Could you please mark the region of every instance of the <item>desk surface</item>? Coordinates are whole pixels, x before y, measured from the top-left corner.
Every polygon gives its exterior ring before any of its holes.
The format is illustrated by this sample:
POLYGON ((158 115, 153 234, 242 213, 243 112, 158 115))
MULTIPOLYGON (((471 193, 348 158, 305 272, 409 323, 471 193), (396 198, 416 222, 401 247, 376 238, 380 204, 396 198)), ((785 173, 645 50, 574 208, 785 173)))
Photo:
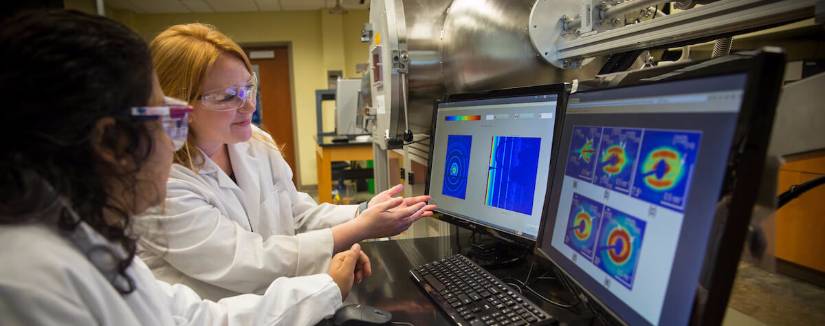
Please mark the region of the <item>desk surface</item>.
POLYGON ((324 136, 319 139, 318 136, 315 136, 317 145, 321 147, 335 147, 358 146, 364 146, 372 144, 372 139, 364 141, 357 141, 353 139, 347 142, 333 142, 334 136, 324 136))
MULTIPOLYGON (((393 313, 393 321, 410 323, 415 326, 430 325, 452 325, 445 314, 431 301, 411 278, 409 272, 412 268, 459 252, 462 248, 450 236, 383 241, 363 242, 361 246, 371 259, 373 275, 362 283, 354 286, 344 304, 360 303, 380 308, 393 313)), ((573 311, 562 309, 541 301, 527 293, 528 299, 538 304, 565 325, 588 325, 589 320, 582 317, 581 311, 573 311)), ((535 289, 544 295, 560 301, 571 302, 568 292, 553 280, 540 280, 532 284, 535 289), (561 299, 550 294, 562 295, 561 299)), ((511 277, 524 280, 530 268, 530 263, 525 261, 517 265, 502 269, 489 270, 499 278, 511 277)), ((723 326, 764 325, 761 322, 733 309, 729 308, 723 326)), ((533 269, 531 280, 543 275, 543 269, 533 269)), ((318 325, 332 325, 330 321, 325 321, 318 325)), ((465 250, 468 244, 462 243, 465 250)))
MULTIPOLYGON (((410 277, 409 269, 459 252, 458 244, 450 237, 432 237, 400 240, 363 242, 362 247, 372 261, 373 276, 353 288, 344 304, 357 303, 369 305, 391 312, 393 316, 393 321, 411 323, 416 326, 427 325, 452 325, 445 314, 425 295, 423 291, 410 277)), ((526 261, 512 267, 490 270, 499 278, 512 277, 523 280, 530 269, 530 263, 526 261)), ((538 304, 557 319, 568 322, 580 319, 578 314, 543 303, 530 295, 526 297, 538 304)), ((561 293, 566 294, 555 281, 540 281, 535 283, 542 293, 561 293), (554 291, 555 285, 560 287, 554 291)), ((537 266, 533 273, 539 273, 537 266)), ((536 274, 531 278, 535 279, 536 274)))

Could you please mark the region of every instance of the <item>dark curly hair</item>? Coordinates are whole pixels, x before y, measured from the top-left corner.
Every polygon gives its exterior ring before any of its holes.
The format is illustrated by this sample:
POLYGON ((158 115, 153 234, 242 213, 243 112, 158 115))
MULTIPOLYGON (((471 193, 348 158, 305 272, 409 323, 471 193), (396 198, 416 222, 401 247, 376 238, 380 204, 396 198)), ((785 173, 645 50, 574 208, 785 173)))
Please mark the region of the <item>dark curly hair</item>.
POLYGON ((24 12, 0 23, 0 96, 4 103, 0 120, 1 137, 0 164, 0 224, 15 224, 54 221, 61 230, 72 231, 79 223, 65 207, 57 209, 54 214, 43 214, 60 197, 65 198, 80 218, 111 241, 122 246, 128 254, 128 258, 120 262, 118 272, 131 284, 125 289, 116 289, 124 295, 134 290, 132 281, 125 272, 134 258, 136 240, 130 229, 130 216, 134 214, 138 172, 152 151, 152 138, 146 123, 129 118, 131 107, 147 105, 152 91, 152 65, 147 45, 141 37, 123 25, 108 18, 71 11, 24 12), (131 162, 129 171, 116 168, 102 160, 93 147, 93 132, 98 121, 108 117, 115 121, 112 127, 102 131, 102 146, 113 149, 117 160, 131 162), (115 197, 108 188, 112 182, 121 182, 125 193, 115 197))

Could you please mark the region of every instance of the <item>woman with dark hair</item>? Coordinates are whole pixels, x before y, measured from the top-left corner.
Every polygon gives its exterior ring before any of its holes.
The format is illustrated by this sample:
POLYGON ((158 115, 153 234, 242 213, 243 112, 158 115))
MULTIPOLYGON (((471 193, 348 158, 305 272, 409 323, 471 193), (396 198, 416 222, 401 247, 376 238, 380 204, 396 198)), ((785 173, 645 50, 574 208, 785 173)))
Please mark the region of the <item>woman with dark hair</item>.
MULTIPOLYGON (((188 287, 158 282, 143 262, 135 256, 136 237, 132 233, 132 217, 163 201, 173 153, 182 145, 187 133, 187 115, 192 109, 162 95, 144 40, 124 26, 106 18, 68 11, 29 12, 3 21, 0 33, 0 97, 6 100, 0 121, 2 149, 0 153, 0 303, 0 324, 156 325, 191 324, 274 324, 313 325, 339 308, 356 278, 356 266, 363 254, 357 245, 333 257, 328 274, 276 279, 262 295, 246 295, 213 302, 202 300, 188 287)), ((358 275, 369 274, 369 264, 362 264, 358 275)))

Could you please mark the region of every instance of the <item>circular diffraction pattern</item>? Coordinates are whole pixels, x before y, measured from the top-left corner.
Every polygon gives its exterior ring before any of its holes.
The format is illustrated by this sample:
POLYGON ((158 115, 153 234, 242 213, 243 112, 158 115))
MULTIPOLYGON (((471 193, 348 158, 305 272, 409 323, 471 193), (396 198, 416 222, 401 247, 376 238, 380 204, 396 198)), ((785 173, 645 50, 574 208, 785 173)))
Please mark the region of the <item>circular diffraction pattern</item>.
POLYGON ((595 153, 594 144, 593 145, 594 139, 590 138, 586 140, 585 144, 583 144, 581 148, 577 149, 578 157, 582 159, 585 163, 590 163, 591 160, 594 153, 595 153))
POLYGON ((618 144, 609 146, 601 155, 601 163, 605 165, 601 168, 605 173, 611 176, 616 175, 622 172, 627 165, 628 161, 626 152, 624 146, 618 144))
POLYGON ((632 249, 630 236, 625 229, 617 226, 609 232, 607 242, 609 250, 608 253, 611 261, 617 265, 621 265, 627 262, 630 258, 632 249))
POLYGON ((445 185, 448 190, 452 192, 456 192, 463 189, 463 184, 466 183, 466 172, 468 167, 464 166, 464 157, 466 154, 459 150, 453 150, 448 153, 447 160, 448 171, 445 185))
POLYGON ((585 241, 591 237, 592 233, 592 218, 589 212, 588 212, 583 209, 581 209, 576 215, 574 219, 574 224, 575 226, 574 233, 577 239, 581 241, 585 241))
POLYGON ((642 172, 644 183, 652 189, 659 191, 665 191, 671 189, 680 182, 684 175, 683 162, 683 158, 681 154, 678 150, 668 147, 659 147, 650 152, 645 159, 643 163, 642 172))

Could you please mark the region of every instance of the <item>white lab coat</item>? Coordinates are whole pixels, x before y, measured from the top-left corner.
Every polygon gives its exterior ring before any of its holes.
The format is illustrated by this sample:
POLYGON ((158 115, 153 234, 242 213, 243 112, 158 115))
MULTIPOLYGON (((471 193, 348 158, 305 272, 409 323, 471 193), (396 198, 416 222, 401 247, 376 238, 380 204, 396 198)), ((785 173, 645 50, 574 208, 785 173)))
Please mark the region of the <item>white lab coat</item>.
POLYGON ((354 217, 357 209, 356 205, 317 204, 309 195, 297 191, 292 180, 292 171, 273 144, 259 138, 271 139, 267 133, 255 128, 254 135, 249 141, 227 146, 237 184, 209 158, 197 173, 179 164, 173 165, 167 187, 167 197, 162 212, 154 212, 137 219, 136 229, 140 235, 139 254, 159 279, 171 283, 181 283, 190 287, 203 297, 214 300, 243 293, 262 293, 274 279, 284 276, 291 277, 326 272, 333 252, 332 226, 348 221, 354 217))
POLYGON ((281 278, 268 285, 264 295, 246 295, 228 298, 215 302, 201 299, 194 291, 183 285, 172 285, 156 280, 145 264, 137 256, 127 271, 134 281, 136 290, 129 295, 121 295, 75 245, 57 233, 54 228, 41 224, 0 226, 0 324, 8 326, 19 325, 116 325, 120 326, 145 325, 312 325, 333 314, 342 304, 340 290, 329 275, 323 274, 293 278, 281 278))

